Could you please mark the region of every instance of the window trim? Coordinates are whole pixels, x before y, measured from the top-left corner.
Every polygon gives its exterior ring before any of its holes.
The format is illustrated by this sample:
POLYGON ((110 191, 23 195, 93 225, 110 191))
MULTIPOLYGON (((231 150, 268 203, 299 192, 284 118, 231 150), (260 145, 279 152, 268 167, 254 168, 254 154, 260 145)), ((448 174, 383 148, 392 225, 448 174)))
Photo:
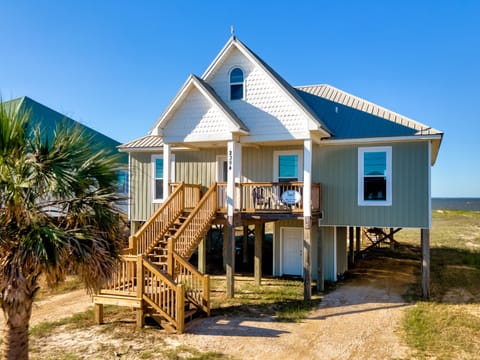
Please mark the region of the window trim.
MULTIPOLYGON (((155 154, 151 155, 151 169, 152 173, 151 180, 151 194, 152 202, 155 203, 162 203, 165 199, 163 198, 159 199, 155 198, 156 180, 158 179, 155 177, 156 171, 156 160, 158 159, 162 159, 163 161, 163 154, 155 154)), ((174 183, 175 179, 175 154, 170 155, 171 159, 170 164, 171 167, 170 172, 171 176, 169 181, 174 183)))
POLYGON ((358 192, 358 206, 392 206, 392 146, 379 146, 377 147, 358 147, 358 186, 357 188, 358 192), (372 152, 386 152, 386 200, 364 200, 364 154, 372 152))
POLYGON ((245 88, 245 71, 239 66, 233 66, 229 72, 229 98, 231 101, 240 100, 244 100, 246 95, 245 88), (242 97, 237 99, 238 98, 233 99, 232 96, 232 86, 234 86, 235 85, 242 85, 242 97), (231 78, 232 72, 237 69, 238 69, 242 72, 242 76, 243 80, 240 82, 232 82, 231 78))
POLYGON ((274 156, 273 163, 274 164, 273 169, 273 176, 274 182, 279 182, 279 176, 278 178, 279 168, 279 156, 282 155, 297 155, 298 157, 298 180, 296 181, 300 182, 303 181, 303 151, 299 150, 283 150, 281 151, 274 151, 273 156, 274 156))

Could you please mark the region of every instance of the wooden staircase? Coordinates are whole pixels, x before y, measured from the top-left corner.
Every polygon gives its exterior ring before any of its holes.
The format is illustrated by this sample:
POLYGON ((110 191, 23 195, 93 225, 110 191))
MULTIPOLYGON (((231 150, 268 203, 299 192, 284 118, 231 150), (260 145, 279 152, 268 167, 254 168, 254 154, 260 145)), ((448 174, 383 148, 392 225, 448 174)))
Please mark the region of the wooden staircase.
POLYGON ((103 306, 107 304, 112 305, 134 307, 137 312, 137 327, 143 327, 146 314, 148 315, 167 330, 183 333, 186 319, 191 317, 200 310, 210 316, 210 298, 209 277, 200 273, 188 260, 206 234, 216 214, 217 208, 216 184, 212 185, 200 200, 200 187, 196 185, 187 185, 182 183, 178 185, 169 197, 136 234, 130 237, 128 248, 124 250, 111 281, 94 296, 96 323, 103 323, 103 306))

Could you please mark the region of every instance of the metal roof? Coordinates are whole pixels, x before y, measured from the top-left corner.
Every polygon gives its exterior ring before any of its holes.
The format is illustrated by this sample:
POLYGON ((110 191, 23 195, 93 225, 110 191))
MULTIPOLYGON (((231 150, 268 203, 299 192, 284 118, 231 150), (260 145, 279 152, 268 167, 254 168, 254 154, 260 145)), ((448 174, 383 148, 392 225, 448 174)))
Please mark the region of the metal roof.
POLYGON ((327 125, 332 131, 335 138, 343 138, 377 136, 431 135, 443 134, 440 131, 363 99, 326 84, 321 85, 299 86, 295 87, 298 93, 327 125))
MULTIPOLYGON (((99 149, 105 149, 110 151, 115 154, 118 154, 116 147, 121 143, 103 134, 40 103, 26 96, 3 102, 4 107, 11 109, 16 112, 29 113, 29 128, 32 129, 39 125, 43 133, 48 137, 52 137, 57 126, 60 125, 70 127, 79 126, 86 135, 92 137, 92 143, 89 145, 99 149)), ((128 158, 125 154, 121 154, 118 160, 122 163, 128 163, 128 158)))
POLYGON ((141 137, 124 144, 118 146, 119 151, 146 150, 155 149, 159 149, 163 150, 163 141, 161 136, 153 135, 146 135, 148 136, 141 137))

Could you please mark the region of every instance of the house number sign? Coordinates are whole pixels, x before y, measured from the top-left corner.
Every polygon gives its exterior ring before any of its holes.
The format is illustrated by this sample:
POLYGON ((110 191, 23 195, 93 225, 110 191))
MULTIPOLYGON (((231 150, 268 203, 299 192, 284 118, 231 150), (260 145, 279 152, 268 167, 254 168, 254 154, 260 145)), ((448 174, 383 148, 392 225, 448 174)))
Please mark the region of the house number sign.
POLYGON ((233 155, 231 150, 229 150, 228 155, 228 170, 232 170, 233 159, 233 155))

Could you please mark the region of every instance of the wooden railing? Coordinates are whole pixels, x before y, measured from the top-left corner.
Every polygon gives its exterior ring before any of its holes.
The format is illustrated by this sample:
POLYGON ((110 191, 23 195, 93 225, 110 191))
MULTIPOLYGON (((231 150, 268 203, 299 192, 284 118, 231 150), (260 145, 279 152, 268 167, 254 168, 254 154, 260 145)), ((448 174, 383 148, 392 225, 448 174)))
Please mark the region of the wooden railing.
POLYGON ((138 256, 132 255, 122 255, 118 261, 116 270, 113 275, 112 279, 100 290, 100 294, 131 296, 136 297, 138 293, 137 284, 137 264, 138 256))
POLYGON ((210 315, 210 285, 209 276, 201 273, 192 265, 173 250, 173 239, 169 240, 167 272, 170 276, 175 279, 176 284, 184 284, 185 294, 187 299, 196 306, 206 312, 209 317, 210 315))
MULTIPOLYGON (((240 196, 241 202, 240 207, 240 211, 245 212, 276 212, 299 213, 303 212, 303 196, 304 182, 253 182, 251 183, 240 183, 241 194, 240 196)), ((321 206, 321 185, 317 183, 312 183, 311 192, 311 200, 312 210, 320 210, 321 206)), ((225 212, 227 204, 226 183, 221 183, 217 184, 218 197, 217 202, 217 208, 221 211, 225 212)))
POLYGON ((216 213, 217 207, 217 191, 216 193, 217 184, 216 183, 212 185, 186 220, 173 236, 175 251, 186 259, 190 258, 198 244, 202 238, 216 213))
POLYGON ((143 259, 143 272, 138 276, 143 276, 142 282, 143 286, 143 299, 169 322, 175 326, 177 333, 181 334, 184 330, 185 314, 185 289, 182 283, 175 284, 173 281, 163 274, 151 263, 147 259, 143 259))
POLYGON ((185 310, 185 287, 184 283, 180 283, 176 284, 168 275, 163 274, 149 261, 141 255, 122 255, 118 263, 116 272, 113 278, 99 293, 100 296, 105 295, 111 295, 140 300, 143 300, 171 324, 175 327, 178 333, 184 332, 185 310))
MULTIPOLYGON (((184 184, 184 208, 187 209, 192 209, 196 207, 200 199, 201 195, 201 185, 199 184, 184 184)), ((179 187, 184 183, 170 183, 171 191, 172 193, 179 187)))
POLYGON ((132 235, 129 240, 129 248, 123 253, 136 255, 149 253, 152 249, 165 234, 171 226, 186 208, 193 207, 197 204, 200 198, 200 185, 188 185, 182 183, 173 185, 174 191, 165 201, 155 212, 149 220, 138 230, 136 234, 132 235))

